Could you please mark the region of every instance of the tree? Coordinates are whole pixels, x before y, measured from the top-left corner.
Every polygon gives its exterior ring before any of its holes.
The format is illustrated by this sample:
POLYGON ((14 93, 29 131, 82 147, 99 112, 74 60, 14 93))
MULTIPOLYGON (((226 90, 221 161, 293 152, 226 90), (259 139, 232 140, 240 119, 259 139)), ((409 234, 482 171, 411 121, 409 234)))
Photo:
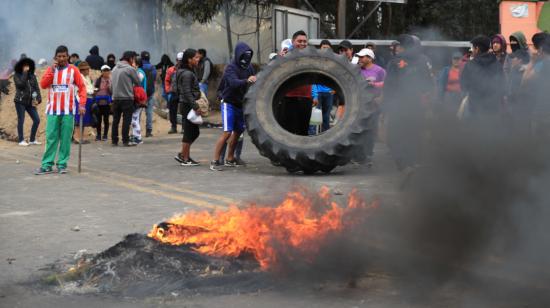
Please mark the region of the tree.
MULTIPOLYGON (((356 33, 352 38, 363 38, 382 39, 394 37, 402 33, 419 31, 425 29, 437 30, 444 38, 454 40, 468 40, 476 35, 481 33, 492 34, 498 32, 499 26, 499 0, 408 0, 406 4, 395 4, 385 3, 380 6, 371 17, 356 33)), ((346 36, 338 35, 338 38, 347 37, 350 33, 378 3, 370 1, 346 0, 346 36)), ((331 24, 333 28, 337 28, 338 4, 344 1, 307 0, 307 2, 320 14, 323 22, 331 24)), ((334 35, 332 31, 323 31, 325 35, 331 39, 334 35)))
POLYGON ((232 58, 233 49, 231 23, 231 12, 241 9, 244 10, 250 5, 254 5, 256 8, 256 35, 258 52, 256 53, 258 58, 258 63, 261 63, 260 34, 261 20, 260 11, 273 5, 279 2, 278 0, 205 0, 201 1, 191 0, 167 0, 177 14, 183 17, 191 17, 192 20, 203 24, 211 22, 214 17, 218 15, 222 10, 225 15, 226 28, 229 54, 229 57, 232 58))

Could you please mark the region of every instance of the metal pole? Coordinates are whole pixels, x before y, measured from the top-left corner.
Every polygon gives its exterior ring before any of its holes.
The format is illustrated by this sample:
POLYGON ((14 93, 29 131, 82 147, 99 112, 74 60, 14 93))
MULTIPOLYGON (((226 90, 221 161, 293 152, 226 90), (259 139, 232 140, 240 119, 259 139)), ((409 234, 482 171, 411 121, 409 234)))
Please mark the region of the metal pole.
POLYGON ((79 144, 78 163, 78 173, 81 173, 81 169, 82 151, 83 133, 83 121, 84 115, 79 112, 79 125, 80 137, 79 144))

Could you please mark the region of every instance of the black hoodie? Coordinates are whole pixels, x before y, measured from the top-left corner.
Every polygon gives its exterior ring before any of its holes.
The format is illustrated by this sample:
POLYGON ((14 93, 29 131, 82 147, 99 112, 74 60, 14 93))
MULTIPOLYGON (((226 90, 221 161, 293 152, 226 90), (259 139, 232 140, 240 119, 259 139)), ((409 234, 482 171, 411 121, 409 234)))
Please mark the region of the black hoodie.
POLYGON ((37 93, 37 101, 41 103, 41 98, 40 91, 35 73, 35 63, 32 59, 28 58, 23 58, 17 62, 14 68, 14 81, 16 88, 16 93, 14 98, 14 102, 19 104, 28 105, 32 105, 32 93, 35 92, 37 93), (23 68, 25 65, 29 65, 29 72, 23 72, 23 68))
POLYGON ((92 69, 97 70, 101 70, 101 66, 105 65, 104 59, 100 56, 99 55, 99 50, 98 46, 93 46, 89 51, 90 53, 85 60, 90 66, 92 69))
POLYGON ((469 109, 471 113, 475 115, 484 114, 497 114, 499 111, 505 95, 505 80, 502 66, 493 53, 485 53, 475 57, 472 61, 468 62, 465 66, 461 78, 461 86, 464 92, 467 92, 469 96, 469 109))

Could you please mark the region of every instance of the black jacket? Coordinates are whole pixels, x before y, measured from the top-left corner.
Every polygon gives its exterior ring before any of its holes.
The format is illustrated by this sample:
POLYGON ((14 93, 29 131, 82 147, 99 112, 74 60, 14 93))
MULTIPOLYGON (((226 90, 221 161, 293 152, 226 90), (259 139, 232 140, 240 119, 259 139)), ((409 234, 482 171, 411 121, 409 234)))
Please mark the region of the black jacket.
POLYGON ((435 88, 435 86, 430 59, 415 48, 406 51, 392 59, 387 66, 387 73, 384 85, 384 98, 386 111, 394 115, 405 116, 405 117, 414 115, 418 118, 418 114, 424 114, 424 109, 422 106, 423 101, 435 88))
POLYGON ((33 60, 29 58, 26 58, 19 61, 15 66, 14 71, 14 81, 16 88, 16 93, 14 98, 14 102, 19 104, 28 105, 32 105, 32 93, 35 92, 37 93, 37 100, 40 104, 41 98, 40 91, 37 79, 35 73, 35 64, 33 60), (29 65, 29 72, 23 72, 23 66, 29 65))
POLYGON ((485 53, 475 57, 472 61, 468 62, 465 66, 461 76, 461 86, 463 91, 469 94, 469 109, 472 114, 495 114, 499 112, 505 93, 505 80, 502 66, 493 53, 485 53))
POLYGON ((197 110, 199 107, 196 102, 201 96, 198 80, 194 72, 188 68, 184 67, 178 70, 176 74, 177 86, 177 92, 180 104, 189 104, 193 109, 197 110))
POLYGON ((99 50, 98 46, 93 46, 89 51, 90 53, 85 60, 90 66, 93 70, 101 70, 101 66, 105 65, 104 59, 100 56, 99 55, 99 50))

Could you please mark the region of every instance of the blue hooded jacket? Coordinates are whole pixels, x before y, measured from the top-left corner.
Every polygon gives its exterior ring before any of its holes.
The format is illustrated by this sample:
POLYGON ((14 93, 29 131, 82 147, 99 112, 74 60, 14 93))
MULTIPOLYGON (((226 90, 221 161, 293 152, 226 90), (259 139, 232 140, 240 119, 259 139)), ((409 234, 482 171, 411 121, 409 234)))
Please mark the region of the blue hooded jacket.
POLYGON ((239 60, 244 53, 248 51, 252 52, 252 50, 245 42, 239 42, 235 48, 235 58, 225 69, 218 92, 225 103, 230 104, 238 108, 242 108, 245 96, 248 89, 248 78, 256 73, 251 63, 245 70, 239 64, 239 60))

